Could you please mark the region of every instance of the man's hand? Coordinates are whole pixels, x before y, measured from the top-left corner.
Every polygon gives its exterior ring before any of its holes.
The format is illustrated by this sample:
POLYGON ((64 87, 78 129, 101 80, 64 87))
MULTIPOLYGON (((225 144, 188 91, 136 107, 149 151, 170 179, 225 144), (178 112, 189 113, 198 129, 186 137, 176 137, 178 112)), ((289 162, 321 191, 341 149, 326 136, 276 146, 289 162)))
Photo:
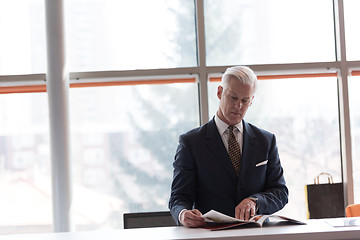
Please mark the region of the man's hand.
POLYGON ((180 220, 181 224, 187 227, 193 227, 193 228, 205 226, 203 225, 207 224, 203 221, 205 221, 202 217, 202 215, 200 211, 196 209, 192 209, 194 210, 186 210, 181 213, 180 220))
POLYGON ((242 220, 248 220, 255 215, 256 205, 256 203, 252 200, 249 198, 247 198, 245 199, 239 203, 239 204, 235 209, 235 218, 242 220))

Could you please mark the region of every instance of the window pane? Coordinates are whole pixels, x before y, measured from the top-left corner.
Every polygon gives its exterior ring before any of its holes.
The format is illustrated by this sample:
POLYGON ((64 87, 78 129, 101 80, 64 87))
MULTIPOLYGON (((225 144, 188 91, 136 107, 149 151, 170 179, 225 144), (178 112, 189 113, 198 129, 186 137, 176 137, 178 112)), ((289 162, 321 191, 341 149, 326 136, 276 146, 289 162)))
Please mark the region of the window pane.
POLYGON ((259 0, 255 1, 251 0, 205 0, 205 22, 207 62, 208 65, 228 65, 251 64, 302 62, 329 61, 335 61, 335 56, 333 13, 332 0, 300 0, 296 1, 280 0, 259 0))
POLYGON ((358 28, 358 24, 360 21, 359 9, 360 7, 360 1, 356 0, 346 0, 344 1, 345 23, 346 39, 347 59, 350 60, 360 60, 360 48, 359 44, 360 40, 360 34, 358 28))
POLYGON ((360 76, 351 77, 349 81, 349 93, 351 121, 352 146, 352 150, 353 154, 352 158, 353 168, 354 193, 354 203, 360 203, 360 97, 358 91, 360 88, 360 76))
POLYGON ((149 85, 143 85, 70 89, 70 95, 72 140, 72 154, 74 178, 74 211, 81 213, 74 221, 78 230, 90 230, 123 227, 123 212, 137 212, 167 210, 172 174, 172 165, 180 134, 199 125, 197 83, 175 83, 177 84, 149 85))
MULTIPOLYGON (((261 80, 252 105, 245 116, 245 120, 273 133, 276 135, 281 160, 289 190, 289 202, 282 211, 286 215, 301 219, 306 219, 307 213, 305 202, 305 197, 304 186, 307 184, 313 184, 315 177, 322 172, 329 172, 333 177, 335 182, 341 182, 341 167, 338 110, 337 93, 337 78, 312 78, 310 79, 292 79, 270 80, 261 80)), ((209 89, 210 103, 215 104, 210 107, 211 115, 214 115, 218 106, 218 101, 216 95, 216 88, 219 83, 209 83, 209 89)))
POLYGON ((0 94, 0 190, 1 194, 0 201, 0 234, 7 234, 37 232, 52 232, 52 201, 50 168, 48 112, 47 97, 45 93, 36 93, 34 94, 0 94))
POLYGON ((44 0, 18 0, 14 1, 8 0, 0 0, 0 75, 8 75, 42 73, 46 71, 46 60, 45 23, 44 0))
POLYGON ((164 68, 196 66, 196 48, 194 6, 194 0, 181 0, 176 1, 158 0, 151 1, 145 0, 120 1, 116 0, 100 0, 67 0, 65 6, 67 33, 67 52, 69 59, 69 71, 76 71, 125 70, 130 69, 164 68))

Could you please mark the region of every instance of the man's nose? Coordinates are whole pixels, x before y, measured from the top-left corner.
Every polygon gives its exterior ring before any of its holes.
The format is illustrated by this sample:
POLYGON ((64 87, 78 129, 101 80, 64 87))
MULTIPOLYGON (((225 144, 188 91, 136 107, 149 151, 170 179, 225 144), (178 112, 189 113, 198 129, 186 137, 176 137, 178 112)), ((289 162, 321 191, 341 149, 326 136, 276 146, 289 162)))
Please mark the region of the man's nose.
POLYGON ((236 101, 236 108, 238 108, 238 109, 242 108, 243 104, 242 104, 241 100, 237 100, 239 101, 236 101))

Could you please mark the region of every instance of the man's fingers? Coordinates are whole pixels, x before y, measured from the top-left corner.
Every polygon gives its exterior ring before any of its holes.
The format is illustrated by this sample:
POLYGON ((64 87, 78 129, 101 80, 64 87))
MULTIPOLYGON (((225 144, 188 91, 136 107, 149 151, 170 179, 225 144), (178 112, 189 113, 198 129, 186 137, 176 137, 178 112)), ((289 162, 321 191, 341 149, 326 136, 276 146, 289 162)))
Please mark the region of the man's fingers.
POLYGON ((198 209, 195 209, 191 211, 196 215, 201 217, 202 215, 202 214, 198 209))
POLYGON ((237 218, 241 220, 248 220, 255 215, 255 207, 256 207, 255 203, 251 200, 247 198, 246 197, 235 209, 235 218, 237 218))
POLYGON ((249 220, 250 219, 251 209, 252 208, 247 208, 245 211, 245 216, 244 220, 249 220))
POLYGON ((240 214, 239 219, 242 220, 249 220, 253 215, 254 217, 254 212, 253 208, 249 208, 248 206, 243 206, 245 207, 240 210, 240 214))
POLYGON ((184 220, 185 226, 190 227, 199 227, 204 225, 204 220, 202 217, 202 216, 201 212, 196 209, 192 210, 189 210, 185 211, 184 216, 184 220))
POLYGON ((255 216, 255 207, 252 207, 251 209, 250 218, 254 216, 255 216))
POLYGON ((205 220, 202 217, 202 215, 200 211, 196 209, 188 211, 185 212, 185 218, 187 218, 200 221, 205 220))
POLYGON ((240 210, 240 220, 245 220, 245 217, 246 211, 243 206, 240 210))

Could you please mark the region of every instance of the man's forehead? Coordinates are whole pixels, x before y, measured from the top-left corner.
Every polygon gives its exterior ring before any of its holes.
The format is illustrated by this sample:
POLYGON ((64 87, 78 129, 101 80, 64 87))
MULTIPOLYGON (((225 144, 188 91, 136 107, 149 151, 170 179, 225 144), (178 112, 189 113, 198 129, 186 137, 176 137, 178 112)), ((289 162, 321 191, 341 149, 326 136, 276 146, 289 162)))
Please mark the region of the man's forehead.
POLYGON ((248 94, 250 95, 245 95, 244 97, 244 94, 240 92, 238 92, 230 88, 227 88, 228 93, 231 94, 238 96, 241 96, 243 98, 251 98, 251 93, 248 94))

